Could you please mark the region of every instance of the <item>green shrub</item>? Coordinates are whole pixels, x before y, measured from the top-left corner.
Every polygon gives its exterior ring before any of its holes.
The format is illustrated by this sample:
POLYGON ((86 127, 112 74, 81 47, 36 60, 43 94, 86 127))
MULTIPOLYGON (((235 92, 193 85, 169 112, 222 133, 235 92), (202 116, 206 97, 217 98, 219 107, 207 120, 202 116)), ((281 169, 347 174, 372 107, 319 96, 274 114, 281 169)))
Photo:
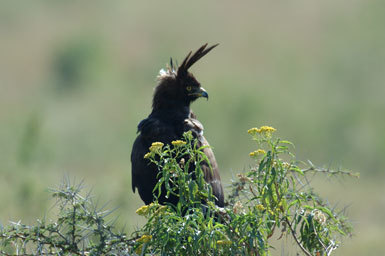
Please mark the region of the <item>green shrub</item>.
POLYGON ((334 171, 299 162, 290 151, 291 143, 273 137, 275 128, 264 126, 258 129, 254 127, 248 131, 257 145, 257 149, 249 154, 255 161, 255 165, 249 171, 239 174, 231 183, 225 208, 220 208, 215 205, 211 187, 205 182, 199 163, 208 160, 190 133, 185 133, 183 140, 175 141, 170 145, 154 143, 145 157, 158 166, 160 171, 159 182, 153 191, 157 198, 165 187, 168 196, 178 196, 180 200, 177 205, 161 205, 156 202, 137 209, 137 214, 144 216, 147 220, 146 224, 130 236, 115 231, 113 223, 106 223, 105 218, 110 212, 95 207, 90 197, 81 195, 81 185, 74 186, 65 181, 60 189, 53 191, 53 195, 58 201, 59 214, 56 221, 49 223, 38 221, 34 227, 16 223, 1 228, 1 239, 0 250, 3 255, 231 255, 269 255, 271 248, 270 242, 272 238, 287 236, 293 239, 301 252, 307 255, 330 255, 340 244, 340 238, 351 233, 351 227, 341 211, 330 207, 324 200, 314 193, 306 177, 310 173, 323 173, 327 175, 345 174, 352 176, 357 175, 347 171, 334 171), (196 169, 190 172, 192 166, 196 169))

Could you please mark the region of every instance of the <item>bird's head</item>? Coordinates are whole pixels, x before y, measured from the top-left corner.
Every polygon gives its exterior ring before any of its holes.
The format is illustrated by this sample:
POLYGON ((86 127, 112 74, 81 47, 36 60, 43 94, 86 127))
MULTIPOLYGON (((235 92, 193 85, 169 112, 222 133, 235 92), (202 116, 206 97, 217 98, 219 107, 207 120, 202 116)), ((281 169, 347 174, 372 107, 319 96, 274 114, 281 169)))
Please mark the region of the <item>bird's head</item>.
POLYGON ((206 91, 196 79, 188 70, 191 66, 219 44, 217 44, 207 48, 207 43, 198 49, 195 53, 190 52, 179 67, 173 63, 172 58, 169 65, 166 70, 164 69, 160 70, 158 77, 159 83, 155 90, 153 101, 153 109, 184 107, 189 106, 192 102, 201 97, 204 97, 208 99, 208 94, 206 91))

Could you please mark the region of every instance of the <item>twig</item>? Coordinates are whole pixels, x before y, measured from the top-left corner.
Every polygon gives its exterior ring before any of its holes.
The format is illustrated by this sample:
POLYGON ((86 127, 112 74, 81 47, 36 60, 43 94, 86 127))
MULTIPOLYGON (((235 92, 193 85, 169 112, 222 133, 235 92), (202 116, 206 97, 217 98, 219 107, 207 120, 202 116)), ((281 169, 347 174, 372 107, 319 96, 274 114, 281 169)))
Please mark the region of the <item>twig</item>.
POLYGON ((350 171, 337 170, 337 171, 329 169, 321 168, 313 166, 312 166, 308 168, 301 171, 304 173, 313 171, 323 173, 327 173, 332 175, 341 174, 347 175, 349 176, 358 178, 359 176, 359 174, 358 173, 354 173, 350 171))
POLYGON ((298 245, 307 256, 312 256, 310 252, 307 251, 299 241, 295 233, 295 230, 293 229, 291 224, 287 217, 285 217, 285 221, 288 225, 291 231, 292 235, 294 239, 298 245))

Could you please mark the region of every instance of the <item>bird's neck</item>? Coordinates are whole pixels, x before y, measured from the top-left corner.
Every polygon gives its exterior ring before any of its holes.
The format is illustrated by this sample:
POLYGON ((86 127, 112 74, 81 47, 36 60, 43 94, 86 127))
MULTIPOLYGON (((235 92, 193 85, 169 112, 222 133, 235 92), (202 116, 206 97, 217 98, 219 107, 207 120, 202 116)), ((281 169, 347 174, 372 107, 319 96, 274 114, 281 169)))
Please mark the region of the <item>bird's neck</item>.
POLYGON ((173 121, 183 120, 189 117, 190 111, 190 107, 188 106, 174 106, 172 107, 154 108, 151 113, 150 116, 159 118, 163 120, 175 120, 173 121))

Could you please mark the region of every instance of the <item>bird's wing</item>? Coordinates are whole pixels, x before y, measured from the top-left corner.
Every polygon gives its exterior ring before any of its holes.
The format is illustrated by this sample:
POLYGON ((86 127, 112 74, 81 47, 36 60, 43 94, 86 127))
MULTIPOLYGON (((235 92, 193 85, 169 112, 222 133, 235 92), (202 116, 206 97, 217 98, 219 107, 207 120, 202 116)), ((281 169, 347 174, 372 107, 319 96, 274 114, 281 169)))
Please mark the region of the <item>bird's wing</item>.
POLYGON ((156 165, 152 164, 146 159, 144 159, 144 155, 149 152, 149 148, 153 142, 159 141, 166 144, 177 138, 173 127, 155 118, 148 118, 139 123, 138 130, 140 133, 134 142, 131 154, 131 163, 132 168, 131 172, 132 176, 132 186, 133 192, 137 188, 141 198, 147 205, 153 201, 153 189, 158 181, 157 177, 158 171, 156 165))
POLYGON ((218 165, 213 152, 207 140, 203 135, 203 131, 204 129, 202 124, 196 119, 194 114, 191 114, 189 118, 185 120, 185 131, 192 131, 193 136, 198 139, 198 146, 200 147, 204 146, 203 151, 207 157, 210 163, 204 162, 201 165, 202 171, 204 172, 205 180, 212 186, 214 195, 217 198, 216 203, 218 206, 223 207, 224 205, 224 196, 223 189, 220 178, 218 165))

